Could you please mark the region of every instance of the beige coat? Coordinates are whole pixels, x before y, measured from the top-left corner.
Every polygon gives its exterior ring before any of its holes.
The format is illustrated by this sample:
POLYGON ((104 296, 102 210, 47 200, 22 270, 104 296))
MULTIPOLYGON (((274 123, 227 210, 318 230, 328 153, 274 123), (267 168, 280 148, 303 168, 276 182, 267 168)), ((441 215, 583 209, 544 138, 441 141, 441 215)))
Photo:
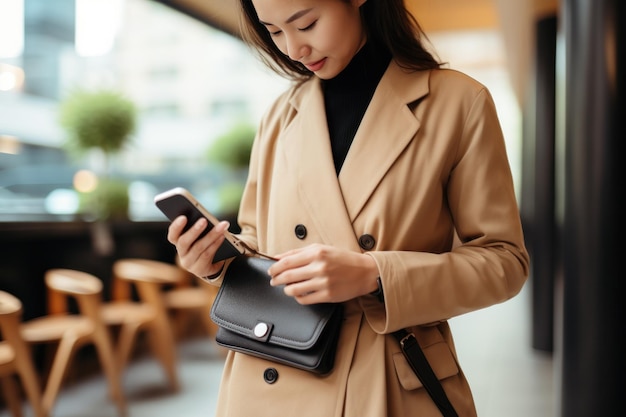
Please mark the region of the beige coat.
POLYGON ((366 234, 374 238, 374 247, 367 251, 378 264, 386 301, 384 305, 371 295, 346 303, 346 315, 333 372, 322 377, 241 354, 228 354, 220 390, 217 417, 372 417, 441 416, 404 359, 396 340, 388 333, 411 326, 460 416, 476 416, 470 388, 459 366, 446 319, 502 302, 518 294, 527 277, 529 260, 525 247, 503 138, 492 99, 483 85, 451 69, 408 73, 392 62, 381 80, 345 160, 339 179, 335 175, 319 79, 314 79, 285 93, 277 100, 260 125, 253 150, 249 176, 239 215, 243 239, 266 253, 273 254, 317 242, 364 252, 358 238, 366 234), (279 377, 272 385, 263 380, 266 368, 276 368, 279 377), (306 228, 306 237, 300 240, 294 231, 298 224, 306 228), (464 244, 453 247, 454 230, 464 244))

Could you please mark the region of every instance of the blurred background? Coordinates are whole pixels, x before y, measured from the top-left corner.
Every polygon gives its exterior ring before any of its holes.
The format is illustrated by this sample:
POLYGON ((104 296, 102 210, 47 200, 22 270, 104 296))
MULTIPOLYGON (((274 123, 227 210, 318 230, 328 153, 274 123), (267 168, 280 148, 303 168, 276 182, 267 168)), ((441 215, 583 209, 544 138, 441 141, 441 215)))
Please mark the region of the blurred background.
MULTIPOLYGON (((44 272, 53 267, 75 268, 98 275, 104 281, 105 297, 111 298, 111 265, 125 256, 173 261, 175 253, 165 239, 167 223, 152 201, 157 193, 179 185, 189 189, 207 208, 233 224, 246 174, 247 157, 257 123, 273 99, 289 85, 264 67, 239 39, 237 1, 225 0, 0 0, 0 288, 23 299, 25 320, 48 314, 44 272)), ((617 295, 622 293, 623 273, 617 264, 624 230, 618 191, 624 190, 623 174, 618 173, 623 140, 624 62, 624 3, 617 0, 406 0, 442 61, 484 83, 494 96, 505 137, 532 263, 523 316, 529 351, 554 358, 557 366, 550 373, 550 407, 559 417, 599 415, 619 397, 617 376, 626 371, 621 355, 624 311, 617 295)))
MULTIPOLYGON (((234 179, 220 161, 212 161, 209 152, 217 139, 242 126, 255 126, 262 112, 285 84, 281 79, 268 73, 237 38, 156 1, 33 0, 2 2, 0 65, 0 187, 1 192, 0 221, 74 221, 83 208, 78 203, 80 190, 85 188, 85 170, 99 176, 103 157, 96 146, 77 156, 68 152, 67 141, 71 133, 61 123, 62 106, 79 90, 92 93, 105 91, 120 93, 136 107, 135 128, 119 151, 108 159, 108 175, 125 181, 129 188, 129 219, 133 221, 162 220, 162 215, 155 208, 151 198, 158 192, 176 186, 186 186, 214 211, 222 211, 219 193, 234 179)), ((93 108, 86 118, 97 119, 93 108)), ((83 102, 74 111, 86 108, 83 102)))

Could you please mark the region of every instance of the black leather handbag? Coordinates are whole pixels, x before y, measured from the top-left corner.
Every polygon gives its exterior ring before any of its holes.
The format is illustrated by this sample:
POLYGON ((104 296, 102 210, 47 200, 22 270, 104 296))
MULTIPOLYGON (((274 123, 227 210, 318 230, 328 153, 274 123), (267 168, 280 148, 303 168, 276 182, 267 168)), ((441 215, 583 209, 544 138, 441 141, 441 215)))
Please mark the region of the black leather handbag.
POLYGON ((291 297, 285 295, 282 286, 276 287, 270 286, 267 270, 275 260, 244 256, 238 256, 229 265, 211 310, 211 318, 218 326, 216 342, 220 345, 229 349, 319 374, 326 374, 333 369, 336 348, 342 320, 342 309, 340 304, 301 305, 291 297))

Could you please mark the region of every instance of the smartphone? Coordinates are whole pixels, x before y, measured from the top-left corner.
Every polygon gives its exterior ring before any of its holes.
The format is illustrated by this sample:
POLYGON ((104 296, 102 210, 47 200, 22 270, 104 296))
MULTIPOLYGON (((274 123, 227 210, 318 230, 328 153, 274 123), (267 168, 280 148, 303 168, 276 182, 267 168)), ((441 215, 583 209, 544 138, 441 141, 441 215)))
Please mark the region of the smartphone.
MULTIPOLYGON (((219 221, 195 199, 189 191, 181 187, 177 187, 154 196, 154 201, 156 205, 166 216, 171 221, 182 215, 187 216, 187 223, 183 231, 184 232, 194 225, 199 219, 204 217, 208 221, 208 225, 198 239, 206 235, 219 221)), ((213 261, 215 263, 244 253, 245 249, 241 241, 229 232, 225 231, 225 239, 215 255, 213 261)))

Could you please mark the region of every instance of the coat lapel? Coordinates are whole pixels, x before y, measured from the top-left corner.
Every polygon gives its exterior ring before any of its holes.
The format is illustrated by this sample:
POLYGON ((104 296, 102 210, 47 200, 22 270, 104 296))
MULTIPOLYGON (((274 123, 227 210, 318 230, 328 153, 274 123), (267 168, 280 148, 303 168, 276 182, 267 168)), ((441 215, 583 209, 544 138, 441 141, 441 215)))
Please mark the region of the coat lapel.
POLYGON ((407 105, 428 94, 428 72, 410 73, 400 67, 393 61, 381 80, 356 134, 339 176, 340 186, 351 220, 355 219, 375 189, 402 152, 414 138, 420 126, 420 122, 407 105))
POLYGON ((282 140, 290 175, 296 175, 299 195, 305 208, 315 223, 315 227, 322 237, 324 243, 358 250, 358 247, 335 172, 327 124, 321 85, 317 78, 300 88, 291 100, 297 114, 284 133, 282 140))
POLYGON ((359 250, 352 222, 360 212, 374 190, 398 157, 415 136, 420 124, 407 105, 428 93, 428 71, 419 74, 405 72, 393 61, 383 76, 360 125, 338 178, 335 172, 320 81, 315 79, 302 86, 291 100, 291 104, 296 110, 297 114, 286 129, 282 138, 290 175, 295 175, 299 185, 298 191, 305 207, 322 237, 324 243, 359 250))

